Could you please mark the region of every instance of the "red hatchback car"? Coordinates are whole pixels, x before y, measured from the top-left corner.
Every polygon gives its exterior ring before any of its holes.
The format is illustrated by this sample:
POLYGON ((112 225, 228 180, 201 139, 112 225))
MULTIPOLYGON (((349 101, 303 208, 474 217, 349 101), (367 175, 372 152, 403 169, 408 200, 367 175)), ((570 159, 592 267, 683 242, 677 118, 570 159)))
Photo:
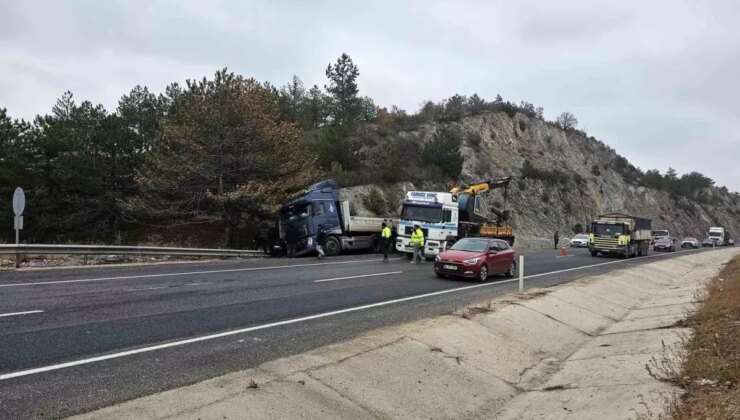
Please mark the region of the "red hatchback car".
POLYGON ((463 238, 456 242, 453 246, 436 257, 434 267, 435 274, 440 277, 451 276, 456 276, 468 278, 475 278, 483 282, 492 274, 505 274, 509 277, 513 277, 517 271, 515 251, 503 240, 484 238, 463 238))

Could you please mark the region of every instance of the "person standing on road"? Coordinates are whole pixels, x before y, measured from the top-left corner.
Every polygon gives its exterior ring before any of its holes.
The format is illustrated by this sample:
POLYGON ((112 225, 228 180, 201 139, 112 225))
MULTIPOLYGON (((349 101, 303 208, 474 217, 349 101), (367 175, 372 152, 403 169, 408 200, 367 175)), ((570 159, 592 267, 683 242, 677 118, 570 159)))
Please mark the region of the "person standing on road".
POLYGON ((289 223, 286 227, 285 239, 287 250, 287 254, 288 258, 294 258, 296 250, 298 239, 298 231, 296 227, 290 224, 289 223))
POLYGON ((267 224, 263 222, 258 229, 255 241, 255 250, 262 248, 266 256, 269 252, 270 236, 270 230, 267 224))
POLYGON ((423 254, 424 238, 424 234, 419 225, 416 224, 413 231, 410 242, 413 248, 412 260, 411 263, 413 264, 417 264, 417 257, 419 262, 424 263, 425 261, 423 254))
POLYGON ((388 255, 391 244, 391 240, 392 232, 385 222, 382 224, 381 239, 381 243, 383 254, 383 262, 389 262, 388 255))
POLYGON ((316 247, 318 254, 318 259, 323 260, 326 255, 324 249, 325 244, 326 240, 326 232, 323 225, 319 223, 317 232, 316 241, 317 242, 316 247))
POLYGON ((554 249, 557 249, 559 241, 559 234, 557 230, 556 230, 554 234, 554 249))

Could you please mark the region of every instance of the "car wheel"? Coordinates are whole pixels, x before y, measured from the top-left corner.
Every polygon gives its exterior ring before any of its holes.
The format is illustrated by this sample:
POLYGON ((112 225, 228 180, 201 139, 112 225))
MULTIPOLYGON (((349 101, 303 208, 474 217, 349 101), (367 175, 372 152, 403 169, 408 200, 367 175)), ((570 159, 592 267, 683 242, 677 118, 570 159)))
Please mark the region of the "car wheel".
POLYGON ((441 278, 445 278, 446 276, 447 275, 437 272, 435 273, 437 277, 441 278))
POLYGON ((483 265, 480 270, 479 277, 479 281, 483 282, 487 280, 488 276, 488 269, 486 265, 483 265))
POLYGON ((505 274, 507 277, 512 278, 515 276, 516 272, 516 262, 514 261, 512 261, 507 272, 505 274))

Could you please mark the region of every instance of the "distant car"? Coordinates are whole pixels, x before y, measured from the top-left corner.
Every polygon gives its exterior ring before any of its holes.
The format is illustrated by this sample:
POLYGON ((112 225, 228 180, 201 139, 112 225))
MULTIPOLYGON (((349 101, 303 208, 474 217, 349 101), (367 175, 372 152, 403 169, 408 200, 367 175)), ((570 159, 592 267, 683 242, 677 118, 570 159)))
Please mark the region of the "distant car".
POLYGON ((478 279, 480 281, 484 281, 492 274, 504 274, 509 277, 514 277, 517 269, 515 252, 506 241, 486 238, 463 238, 458 241, 447 250, 436 256, 434 266, 435 274, 439 277, 452 276, 478 279))
POLYGON ((692 248, 697 249, 699 246, 699 240, 693 237, 686 237, 682 239, 681 248, 692 248))
POLYGON ((589 236, 585 234, 577 234, 569 241, 570 247, 588 247, 588 244, 589 236))
POLYGON ((702 243, 703 248, 704 247, 712 247, 714 246, 716 242, 709 237, 706 237, 702 243))
POLYGON ((656 239, 654 246, 654 251, 659 251, 676 252, 676 243, 675 238, 664 237, 656 239))
POLYGON ((728 244, 730 246, 734 246, 734 239, 729 239, 728 244))

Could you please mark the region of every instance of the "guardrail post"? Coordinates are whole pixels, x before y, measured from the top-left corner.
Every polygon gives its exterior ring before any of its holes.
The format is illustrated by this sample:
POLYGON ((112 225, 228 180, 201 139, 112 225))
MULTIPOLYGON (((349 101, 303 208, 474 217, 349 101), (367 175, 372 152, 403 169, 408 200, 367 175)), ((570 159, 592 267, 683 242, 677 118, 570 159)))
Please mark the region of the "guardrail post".
POLYGON ((21 261, 20 256, 20 252, 18 248, 18 246, 16 243, 15 265, 15 268, 20 268, 20 263, 21 261))
POLYGON ((519 292, 523 292, 524 286, 524 256, 520 254, 519 259, 519 292))

